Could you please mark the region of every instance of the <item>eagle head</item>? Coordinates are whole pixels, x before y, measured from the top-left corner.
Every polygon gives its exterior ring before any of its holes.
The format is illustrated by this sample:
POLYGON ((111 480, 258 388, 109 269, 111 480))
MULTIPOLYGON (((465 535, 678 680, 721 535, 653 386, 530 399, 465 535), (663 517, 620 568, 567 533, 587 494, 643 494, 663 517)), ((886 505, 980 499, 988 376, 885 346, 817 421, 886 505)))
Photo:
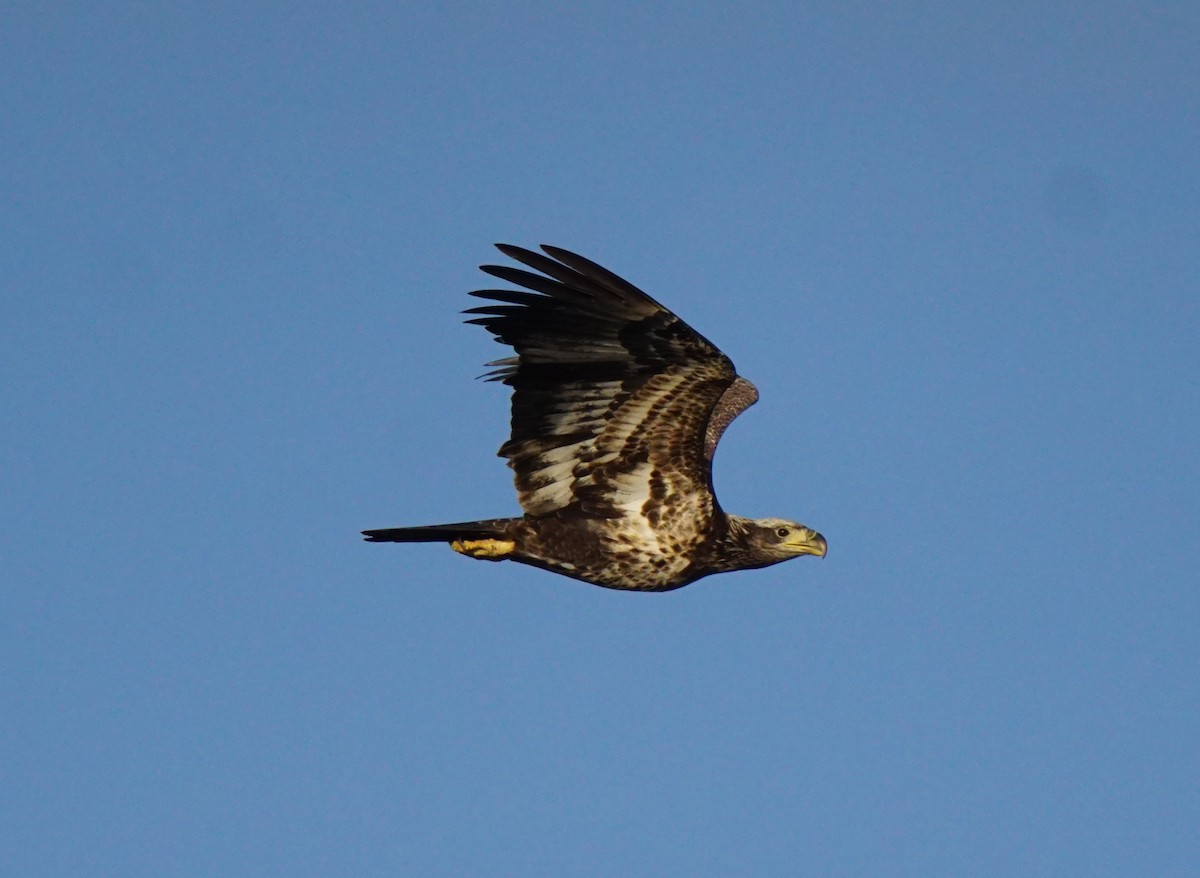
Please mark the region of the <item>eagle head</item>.
POLYGON ((752 519, 746 534, 748 541, 756 552, 765 558, 771 558, 770 563, 804 555, 813 555, 824 557, 827 551, 827 542, 821 534, 797 522, 775 518, 752 519))

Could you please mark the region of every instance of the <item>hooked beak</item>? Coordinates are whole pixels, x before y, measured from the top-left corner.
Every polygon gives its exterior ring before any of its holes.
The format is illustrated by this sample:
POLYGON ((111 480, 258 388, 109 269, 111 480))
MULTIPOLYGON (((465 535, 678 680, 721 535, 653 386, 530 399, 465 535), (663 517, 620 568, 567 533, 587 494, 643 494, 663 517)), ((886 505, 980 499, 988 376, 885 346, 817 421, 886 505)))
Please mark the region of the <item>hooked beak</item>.
POLYGON ((804 527, 798 531, 784 544, 797 555, 814 555, 824 558, 827 552, 827 540, 819 533, 804 527))

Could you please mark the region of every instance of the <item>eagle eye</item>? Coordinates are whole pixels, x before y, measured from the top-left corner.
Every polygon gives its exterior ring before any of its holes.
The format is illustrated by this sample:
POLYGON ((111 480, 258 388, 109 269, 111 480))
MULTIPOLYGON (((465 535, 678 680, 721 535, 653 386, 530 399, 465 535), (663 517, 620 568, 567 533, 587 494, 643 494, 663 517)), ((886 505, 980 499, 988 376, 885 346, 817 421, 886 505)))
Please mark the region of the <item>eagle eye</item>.
POLYGON ((779 527, 776 531, 776 535, 781 538, 787 537, 790 532, 789 528, 785 527, 779 527))

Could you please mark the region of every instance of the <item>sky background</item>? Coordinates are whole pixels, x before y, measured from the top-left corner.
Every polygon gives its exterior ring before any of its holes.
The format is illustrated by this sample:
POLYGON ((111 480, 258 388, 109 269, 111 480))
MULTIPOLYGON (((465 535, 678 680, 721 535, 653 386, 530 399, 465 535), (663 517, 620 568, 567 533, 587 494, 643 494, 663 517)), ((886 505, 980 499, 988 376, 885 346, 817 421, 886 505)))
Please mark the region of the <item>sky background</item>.
POLYGON ((0 872, 16 876, 729 876, 1194 876, 1200 869, 1200 513, 1200 8, 1194 3, 617 3, 8 3, 0 34, 0 872), (360 529, 506 515, 518 508, 498 447, 508 427, 505 388, 474 379, 503 350, 459 319, 495 241, 573 248, 642 286, 723 348, 763 395, 722 440, 715 481, 726 510, 799 519, 829 537, 830 556, 709 579, 668 595, 615 593, 514 564, 479 564, 439 546, 364 545, 360 529))

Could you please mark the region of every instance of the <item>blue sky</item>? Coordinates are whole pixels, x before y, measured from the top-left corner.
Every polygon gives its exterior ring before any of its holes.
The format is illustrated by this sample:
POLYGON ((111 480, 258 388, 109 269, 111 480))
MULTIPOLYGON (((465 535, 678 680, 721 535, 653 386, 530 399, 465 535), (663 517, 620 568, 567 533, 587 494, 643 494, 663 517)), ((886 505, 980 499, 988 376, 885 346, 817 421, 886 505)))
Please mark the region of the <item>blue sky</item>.
POLYGON ((1200 14, 1194 4, 458 4, 10 4, 0 35, 0 390, 1 728, 0 866, 19 876, 399 875, 694 876, 1193 875, 1200 866, 1200 599, 1197 595, 1200 402, 1200 14), (829 537, 830 557, 716 578, 667 595, 616 594, 518 565, 474 563, 439 546, 367 546, 360 529, 510 514, 516 507, 508 471, 495 455, 508 423, 504 388, 473 379, 503 351, 458 318, 496 241, 566 246, 603 263, 660 299, 727 351, 763 398, 726 433, 716 464, 717 491, 729 511, 801 519, 829 537))

